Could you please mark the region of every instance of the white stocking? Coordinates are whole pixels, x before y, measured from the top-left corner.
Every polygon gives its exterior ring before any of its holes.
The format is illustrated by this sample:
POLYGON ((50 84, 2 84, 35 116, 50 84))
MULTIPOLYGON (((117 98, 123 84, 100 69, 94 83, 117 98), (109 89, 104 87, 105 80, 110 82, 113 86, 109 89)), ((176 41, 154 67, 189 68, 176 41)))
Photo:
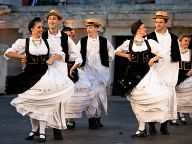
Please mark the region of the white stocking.
POLYGON ((41 121, 40 119, 39 123, 40 129, 40 134, 45 134, 46 122, 47 121, 41 121))
POLYGON ((38 120, 30 118, 31 125, 32 127, 32 131, 35 132, 38 130, 38 120))
POLYGON ((138 129, 142 131, 145 129, 145 122, 141 121, 137 121, 139 122, 139 128, 138 129))

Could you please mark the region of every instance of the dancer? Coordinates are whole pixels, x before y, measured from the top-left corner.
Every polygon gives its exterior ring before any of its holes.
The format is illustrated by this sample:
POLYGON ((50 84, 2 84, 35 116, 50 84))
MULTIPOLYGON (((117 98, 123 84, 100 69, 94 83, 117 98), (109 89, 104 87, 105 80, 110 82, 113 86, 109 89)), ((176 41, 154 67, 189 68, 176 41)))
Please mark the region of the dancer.
POLYGON ((99 127, 103 127, 103 125, 100 120, 102 110, 104 110, 107 114, 107 94, 106 87, 110 76, 109 69, 110 63, 114 58, 114 49, 111 43, 105 38, 101 36, 99 36, 99 28, 102 24, 97 20, 99 19, 91 18, 86 21, 86 23, 88 36, 81 38, 77 45, 79 50, 80 50, 83 60, 82 67, 82 69, 85 73, 88 79, 91 83, 91 87, 90 91, 91 95, 94 95, 94 99, 92 101, 91 107, 96 109, 96 113, 94 115, 89 112, 91 111, 87 111, 87 115, 89 119, 89 128, 91 129, 95 129, 99 127))
POLYGON ((11 105, 16 106, 17 111, 23 115, 28 115, 30 118, 32 129, 28 136, 24 140, 32 140, 35 136, 39 136, 39 142, 45 142, 46 140, 45 130, 46 126, 59 129, 65 129, 66 127, 65 117, 60 108, 62 102, 69 100, 71 96, 74 92, 74 87, 73 82, 69 79, 67 75, 61 75, 55 67, 55 65, 62 64, 64 60, 65 56, 62 50, 61 46, 58 45, 56 41, 50 40, 43 40, 42 37, 43 29, 43 25, 42 21, 39 17, 35 17, 35 18, 31 20, 28 26, 29 31, 32 35, 26 39, 18 39, 5 53, 6 59, 12 58, 16 58, 21 59, 26 66, 23 73, 13 78, 7 80, 6 90, 5 90, 7 94, 18 94, 18 96, 11 101, 11 105))
POLYGON ((143 137, 147 136, 147 132, 145 126, 145 122, 151 122, 156 121, 162 123, 166 121, 168 110, 168 99, 171 93, 164 83, 160 80, 155 70, 156 65, 156 61, 157 63, 161 57, 164 57, 164 53, 162 52, 159 44, 153 40, 150 39, 145 41, 143 37, 146 35, 146 29, 144 24, 139 20, 132 24, 131 29, 132 34, 133 34, 135 39, 127 40, 120 46, 114 51, 117 56, 128 58, 126 59, 130 61, 130 65, 127 68, 126 73, 127 71, 126 80, 125 86, 127 91, 127 97, 131 104, 133 112, 134 112, 139 124, 138 130, 136 132, 132 137, 143 137))
POLYGON ((189 50, 189 46, 191 38, 189 34, 184 33, 179 37, 179 41, 180 51, 182 62, 181 60, 180 65, 178 81, 176 88, 177 106, 177 110, 179 114, 179 120, 182 126, 183 125, 187 125, 187 123, 185 119, 185 113, 189 113, 189 115, 192 119, 192 53, 190 48, 189 50))
MULTIPOLYGON (((160 77, 164 82, 173 92, 173 94, 169 101, 169 114, 167 118, 167 121, 161 124, 160 128, 160 132, 165 135, 169 135, 168 129, 167 126, 167 122, 170 122, 171 125, 179 125, 176 123, 177 115, 177 104, 175 88, 178 79, 179 65, 179 61, 181 60, 180 56, 179 47, 177 39, 178 39, 176 35, 170 33, 167 27, 168 21, 169 20, 168 13, 164 11, 157 11, 154 18, 153 17, 155 24, 155 32, 153 32, 147 35, 147 39, 152 39, 158 42, 161 46, 163 51, 166 52, 166 59, 163 59, 159 61, 159 65, 156 70, 157 70, 158 74, 160 77)), ((155 125, 155 122, 151 123, 149 123, 149 131, 151 135, 155 135, 157 132, 155 125)))

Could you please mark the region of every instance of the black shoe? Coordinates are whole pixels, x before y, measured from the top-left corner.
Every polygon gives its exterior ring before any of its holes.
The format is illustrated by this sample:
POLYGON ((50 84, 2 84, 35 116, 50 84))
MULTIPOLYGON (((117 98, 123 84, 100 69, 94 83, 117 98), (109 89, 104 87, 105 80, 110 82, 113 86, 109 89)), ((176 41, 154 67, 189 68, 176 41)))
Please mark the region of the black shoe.
POLYGON ((34 136, 39 136, 39 129, 35 132, 33 131, 29 132, 34 134, 33 135, 29 135, 24 139, 27 140, 33 140, 34 136))
POLYGON ((163 123, 162 122, 160 128, 160 132, 164 135, 169 135, 171 133, 168 132, 167 125, 167 121, 163 123))
POLYGON ((38 142, 45 142, 46 140, 46 135, 45 134, 39 134, 40 137, 42 135, 45 137, 43 138, 41 138, 39 137, 38 142))
POLYGON ((53 128, 53 133, 55 140, 63 140, 63 136, 62 133, 60 129, 57 129, 53 128))
POLYGON ((94 118, 90 118, 88 119, 89 125, 89 129, 97 129, 98 128, 96 120, 96 118, 92 117, 94 118))
POLYGON ((100 120, 100 116, 99 118, 95 118, 96 120, 97 127, 103 127, 103 125, 100 120))
POLYGON ((135 134, 131 136, 132 138, 141 137, 146 137, 147 136, 147 132, 145 128, 143 131, 139 130, 138 129, 139 133, 137 134, 135 134))
POLYGON ((170 120, 169 122, 171 126, 179 126, 179 124, 175 121, 170 120))
POLYGON ((67 129, 74 129, 75 127, 75 121, 67 121, 66 123, 67 129))
POLYGON ((181 123, 181 125, 187 125, 187 123, 184 117, 180 117, 179 115, 179 119, 181 123))
POLYGON ((154 135, 158 133, 157 132, 155 125, 157 123, 153 122, 149 122, 148 125, 149 123, 149 131, 150 135, 154 135))

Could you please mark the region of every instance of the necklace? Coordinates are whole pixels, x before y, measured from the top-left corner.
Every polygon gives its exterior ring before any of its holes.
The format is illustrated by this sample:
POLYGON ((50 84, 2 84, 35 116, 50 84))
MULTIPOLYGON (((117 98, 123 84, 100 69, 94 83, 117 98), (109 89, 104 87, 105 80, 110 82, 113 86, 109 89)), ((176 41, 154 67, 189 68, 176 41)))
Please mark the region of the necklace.
POLYGON ((184 54, 189 50, 187 49, 181 49, 181 53, 184 54))
POLYGON ((32 41, 35 46, 39 46, 41 43, 41 39, 33 39, 32 41))
POLYGON ((141 46, 143 44, 143 40, 141 41, 137 41, 139 40, 134 39, 134 43, 139 46, 141 46))

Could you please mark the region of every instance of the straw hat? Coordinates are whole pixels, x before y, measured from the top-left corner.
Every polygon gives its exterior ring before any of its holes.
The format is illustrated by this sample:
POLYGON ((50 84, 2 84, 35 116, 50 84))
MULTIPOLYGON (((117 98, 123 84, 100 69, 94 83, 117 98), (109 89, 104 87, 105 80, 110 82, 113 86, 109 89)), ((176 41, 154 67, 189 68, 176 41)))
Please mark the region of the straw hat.
POLYGON ((101 26, 101 24, 99 20, 94 18, 89 18, 91 19, 87 19, 86 22, 86 26, 91 26, 89 25, 97 26, 97 27, 101 26))
POLYGON ((168 20, 169 19, 168 14, 167 12, 163 11, 157 11, 155 15, 156 16, 152 18, 154 19, 158 19, 156 18, 164 19, 168 20))
POLYGON ((47 15, 45 15, 45 17, 47 20, 49 16, 53 16, 53 15, 58 17, 59 20, 62 20, 63 18, 61 14, 56 11, 57 10, 52 9, 52 11, 51 9, 47 15))

